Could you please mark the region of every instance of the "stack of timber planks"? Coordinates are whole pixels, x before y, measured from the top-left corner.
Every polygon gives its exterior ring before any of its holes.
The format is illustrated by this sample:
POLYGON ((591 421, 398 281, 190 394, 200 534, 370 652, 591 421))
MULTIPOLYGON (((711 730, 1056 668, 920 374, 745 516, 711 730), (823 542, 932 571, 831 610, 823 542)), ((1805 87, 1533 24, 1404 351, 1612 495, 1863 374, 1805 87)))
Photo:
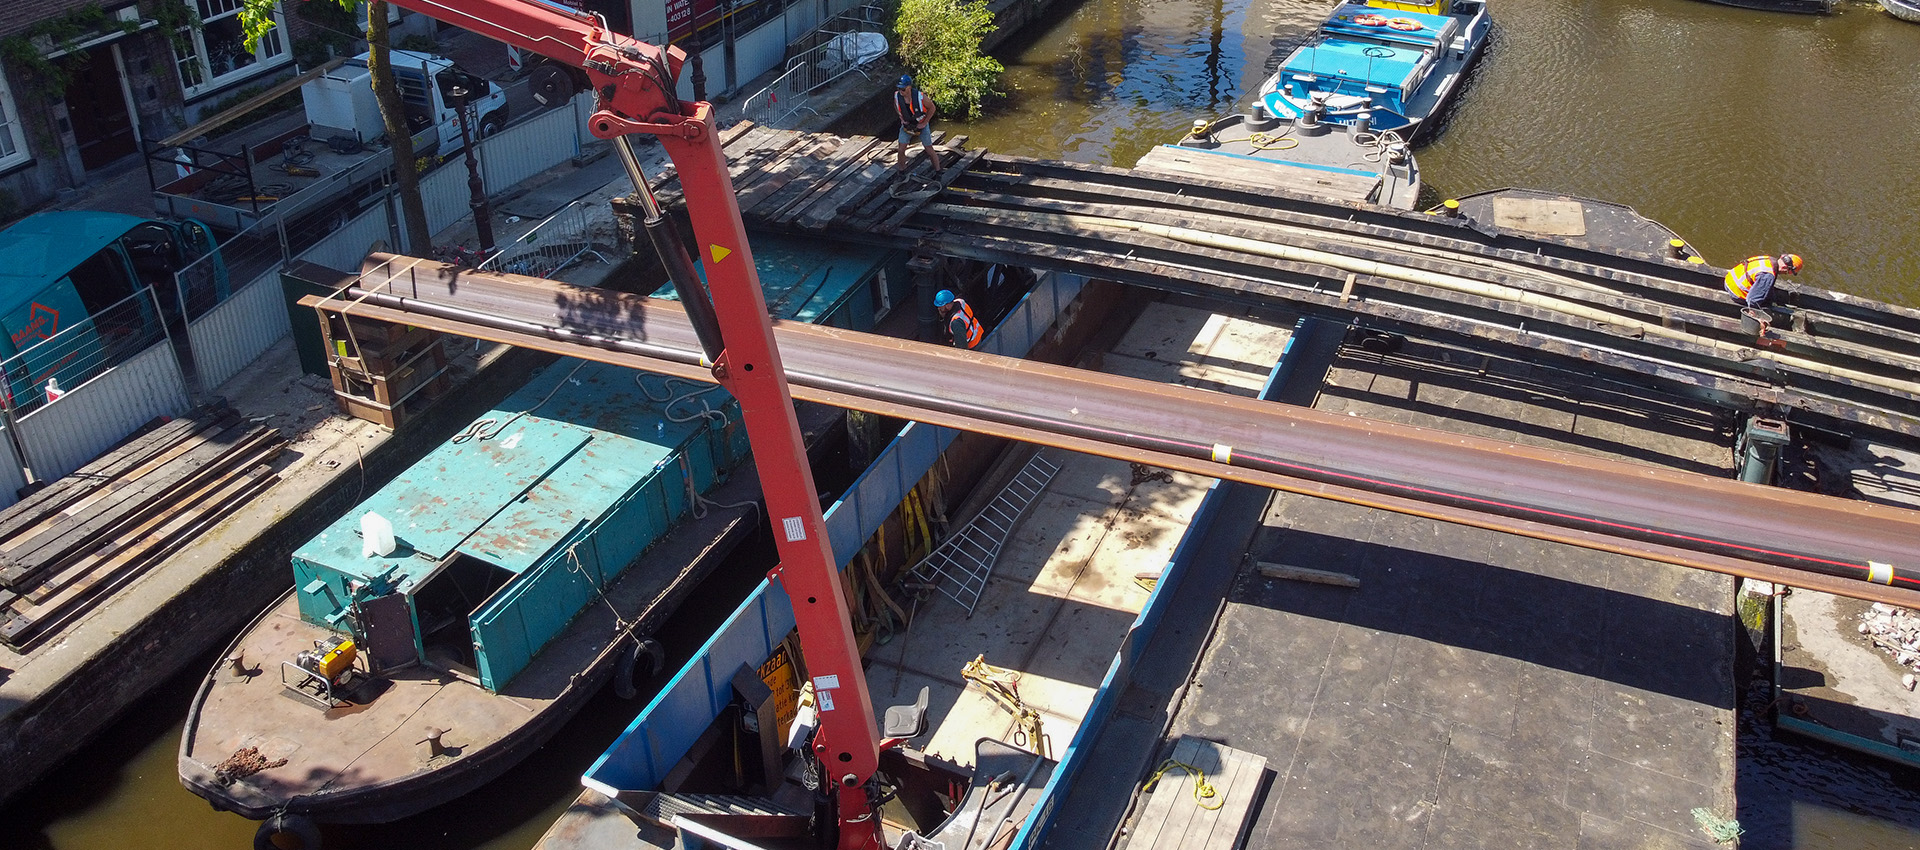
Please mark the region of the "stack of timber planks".
POLYGON ((234 409, 220 403, 159 425, 0 513, 0 642, 21 649, 53 634, 218 523, 226 515, 266 489, 278 477, 268 465, 287 444, 276 429, 244 422, 234 409))
MULTIPOLYGON (((909 148, 912 158, 911 179, 897 174, 894 167, 895 145, 889 140, 777 129, 741 122, 722 132, 721 141, 742 216, 753 227, 814 232, 849 230, 888 233, 904 223, 981 158, 986 149, 964 150, 966 136, 945 139, 945 159, 937 173, 928 173, 917 143, 909 148)), ((678 200, 678 186, 663 178, 653 187, 667 204, 678 200)), ((936 146, 946 137, 939 131, 933 132, 936 146)))

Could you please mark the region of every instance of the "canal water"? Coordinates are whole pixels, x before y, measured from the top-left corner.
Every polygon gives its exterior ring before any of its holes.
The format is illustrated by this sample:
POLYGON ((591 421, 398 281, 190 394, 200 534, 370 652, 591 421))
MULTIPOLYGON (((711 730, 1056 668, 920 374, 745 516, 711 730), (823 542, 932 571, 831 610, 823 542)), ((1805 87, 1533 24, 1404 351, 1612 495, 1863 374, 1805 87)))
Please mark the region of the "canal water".
MULTIPOLYGON (((1844 0, 1836 16, 1820 18, 1758 13, 1689 0, 1494 0, 1495 38, 1435 143, 1417 152, 1436 199, 1506 186, 1538 187, 1630 204, 1688 237, 1715 264, 1728 265, 1753 253, 1795 251, 1807 256, 1809 283, 1920 307, 1920 51, 1920 26, 1893 20, 1870 5, 1844 0)), ((1059 0, 1049 22, 1017 37, 1002 50, 1008 98, 990 114, 965 123, 944 116, 938 126, 1001 153, 1122 166, 1181 134, 1193 119, 1232 112, 1332 7, 1326 0, 1059 0)), ((254 823, 216 812, 179 786, 173 761, 196 673, 149 697, 103 739, 0 814, 0 847, 36 850, 129 847, 169 850, 250 847, 254 823)), ((1831 751, 1770 739, 1758 721, 1743 727, 1739 787, 1745 847, 1884 849, 1920 847, 1920 778, 1831 751)), ((514 850, 530 847, 578 791, 577 777, 645 700, 628 702, 604 693, 549 746, 507 776, 468 798, 394 825, 328 829, 329 847, 514 850)), ((716 602, 684 608, 664 639, 676 667, 733 606, 716 602)), ((703 596, 737 601, 759 576, 747 568, 703 596)), ((872 116, 860 130, 880 129, 886 116, 872 116)))
MULTIPOLYGON (((1690 0, 1492 0, 1493 38, 1436 141, 1416 153, 1436 199, 1509 186, 1536 187, 1628 204, 1686 236, 1715 265, 1731 265, 1756 253, 1798 252, 1809 260, 1802 282, 1920 307, 1920 26, 1892 19, 1873 4, 1842 0, 1837 15, 1822 17, 1764 13, 1690 0)), ((1045 31, 1023 34, 1005 50, 1007 107, 973 121, 939 120, 939 126, 996 152, 1128 167, 1153 146, 1176 140, 1194 119, 1234 112, 1332 8, 1331 0, 1087 0, 1045 31)))

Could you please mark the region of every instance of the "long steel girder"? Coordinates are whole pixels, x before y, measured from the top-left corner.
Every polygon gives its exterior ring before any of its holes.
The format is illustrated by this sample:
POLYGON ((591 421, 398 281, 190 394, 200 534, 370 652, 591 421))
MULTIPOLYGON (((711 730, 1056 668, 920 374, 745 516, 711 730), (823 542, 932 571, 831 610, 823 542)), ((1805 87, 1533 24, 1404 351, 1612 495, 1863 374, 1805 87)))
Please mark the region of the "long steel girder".
MULTIPOLYGON (((1920 605, 1920 512, 1268 403, 1241 397, 799 323, 779 322, 775 333, 797 398, 1535 537, 1908 606, 1920 605)), ((307 297, 302 303, 323 309, 710 382, 693 330, 676 303, 525 277, 453 270, 433 261, 375 254, 365 274, 331 298, 307 297)))
MULTIPOLYGON (((1750 342, 1705 267, 1623 257, 1478 228, 1467 222, 1354 205, 1250 193, 1242 187, 1076 164, 990 156, 896 232, 864 238, 938 254, 1092 275, 1147 287, 1292 309, 1472 346, 1496 346, 1588 370, 1599 368, 1644 385, 1650 383, 1726 406, 1774 414, 1792 411, 1796 422, 1836 431, 1877 430, 1906 437, 1920 436, 1920 397, 1782 364, 1746 345, 1739 355, 1554 312, 1301 262, 1175 242, 1150 234, 1091 230, 1070 219, 1079 216, 1151 222, 1208 218, 1213 233, 1260 238, 1275 226, 1291 228, 1287 244, 1511 285, 1730 343, 1750 342), (1543 284, 1541 274, 1599 287, 1543 284), (1489 264, 1505 265, 1516 272, 1498 273, 1489 264)), ((1903 379, 1912 377, 1920 345, 1920 312, 1799 286, 1788 296, 1798 309, 1792 326, 1780 330, 1791 354, 1903 379)))

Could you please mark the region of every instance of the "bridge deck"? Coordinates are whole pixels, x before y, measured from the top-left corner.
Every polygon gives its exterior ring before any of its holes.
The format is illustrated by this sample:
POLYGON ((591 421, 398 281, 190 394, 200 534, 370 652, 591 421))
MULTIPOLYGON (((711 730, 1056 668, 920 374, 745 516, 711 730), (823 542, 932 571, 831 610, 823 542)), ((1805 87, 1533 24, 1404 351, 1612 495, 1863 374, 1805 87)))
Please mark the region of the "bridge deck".
POLYGON ((1911 438, 1920 433, 1920 312, 1801 285, 1783 285, 1779 322, 1762 347, 1720 289, 1718 270, 1661 256, 1609 254, 1575 238, 1549 239, 1470 220, 1412 213, 1206 179, 995 155, 951 143, 942 171, 894 175, 890 141, 771 129, 742 124, 723 137, 744 217, 751 228, 870 242, 929 254, 1075 273, 1168 291, 1290 310, 1590 370, 1632 386, 1651 386, 1749 412, 1788 416, 1797 424, 1850 433, 1864 428, 1911 438))

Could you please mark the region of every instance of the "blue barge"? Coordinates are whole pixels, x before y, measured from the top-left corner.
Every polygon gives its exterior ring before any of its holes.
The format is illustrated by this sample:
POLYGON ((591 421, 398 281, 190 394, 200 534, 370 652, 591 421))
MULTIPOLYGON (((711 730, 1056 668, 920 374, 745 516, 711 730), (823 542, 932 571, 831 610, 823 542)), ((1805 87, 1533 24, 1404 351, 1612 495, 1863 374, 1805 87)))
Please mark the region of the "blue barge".
MULTIPOLYGON (((717 563, 760 524, 758 481, 750 474, 728 475, 749 458, 736 402, 718 387, 600 364, 563 358, 293 553, 294 590, 250 625, 204 682, 189 713, 178 762, 183 783, 219 808, 263 820, 263 836, 311 829, 312 822, 373 823, 405 817, 466 793, 503 772, 546 740, 608 680, 627 686, 658 650, 646 638, 717 563)), ((906 294, 908 278, 897 254, 876 248, 814 249, 768 238, 758 265, 776 315, 850 327, 870 328, 887 306, 906 294)))
POLYGON ((1259 102, 1266 112, 1284 121, 1359 125, 1357 129, 1396 133, 1409 143, 1431 134, 1435 117, 1459 89, 1466 72, 1485 45, 1491 26, 1485 0, 1434 0, 1430 3, 1376 1, 1372 3, 1348 2, 1338 6, 1319 30, 1291 54, 1259 91, 1259 102))

